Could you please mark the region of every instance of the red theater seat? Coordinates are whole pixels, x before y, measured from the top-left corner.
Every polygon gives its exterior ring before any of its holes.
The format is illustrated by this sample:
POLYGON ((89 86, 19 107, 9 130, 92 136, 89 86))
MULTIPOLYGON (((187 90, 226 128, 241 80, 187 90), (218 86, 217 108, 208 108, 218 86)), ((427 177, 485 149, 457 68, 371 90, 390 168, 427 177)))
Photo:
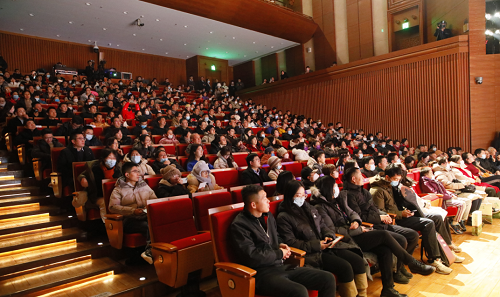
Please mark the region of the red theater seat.
POLYGON ((192 198, 194 210, 194 215, 198 231, 199 230, 210 230, 209 221, 209 215, 208 210, 212 208, 233 204, 232 203, 231 193, 225 189, 211 192, 208 194, 203 194, 207 192, 194 193, 192 198))
POLYGON ((211 172, 214 176, 216 181, 219 186, 224 187, 228 189, 232 187, 240 185, 239 184, 239 179, 238 170, 235 168, 229 168, 227 169, 217 169, 211 170, 211 172))
POLYGON ((246 158, 248 155, 248 153, 243 152, 241 153, 233 153, 233 157, 235 162, 237 163, 239 167, 247 166, 246 158))
POLYGON ((282 163, 283 169, 284 170, 290 171, 295 177, 299 177, 301 176, 302 164, 298 162, 284 162, 286 163, 282 163))

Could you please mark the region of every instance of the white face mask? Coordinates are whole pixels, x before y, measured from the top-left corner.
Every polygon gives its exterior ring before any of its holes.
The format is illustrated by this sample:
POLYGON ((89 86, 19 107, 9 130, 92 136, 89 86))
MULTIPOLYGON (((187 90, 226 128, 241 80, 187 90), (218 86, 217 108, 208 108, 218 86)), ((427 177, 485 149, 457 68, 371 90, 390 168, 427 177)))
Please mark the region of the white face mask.
POLYGON ((375 169, 375 165, 373 164, 371 165, 370 166, 370 171, 374 171, 375 169))
POLYGON ((363 154, 361 153, 357 156, 360 156, 357 158, 362 159, 363 158, 363 154))
POLYGON ((305 201, 305 197, 294 197, 294 202, 293 200, 294 204, 295 204, 299 207, 303 207, 301 206, 303 205, 305 201))
POLYGON ((465 165, 465 164, 463 160, 461 160, 460 163, 460 165, 465 165))
POLYGON ((279 163, 276 167, 277 170, 280 170, 282 167, 281 163, 280 165, 279 163))
POLYGON ((141 156, 132 156, 131 161, 137 164, 139 164, 141 161, 141 156))
POLYGON ((105 161, 105 165, 109 168, 113 168, 116 164, 116 160, 114 159, 108 159, 105 161))
POLYGON ((77 101, 78 103, 78 99, 76 98, 72 100, 76 103, 77 101))
POLYGON ((86 139, 90 141, 93 137, 93 135, 89 134, 87 134, 85 135, 86 139))
POLYGON ((319 176, 316 172, 313 176, 313 182, 315 182, 319 177, 319 176))
POLYGON ((486 159, 486 154, 483 154, 479 157, 482 159, 486 159))
POLYGON ((173 137, 173 135, 168 135, 167 137, 168 139, 172 139, 173 137))
POLYGON ((337 185, 336 187, 335 185, 334 190, 334 198, 337 198, 339 195, 340 191, 337 185))

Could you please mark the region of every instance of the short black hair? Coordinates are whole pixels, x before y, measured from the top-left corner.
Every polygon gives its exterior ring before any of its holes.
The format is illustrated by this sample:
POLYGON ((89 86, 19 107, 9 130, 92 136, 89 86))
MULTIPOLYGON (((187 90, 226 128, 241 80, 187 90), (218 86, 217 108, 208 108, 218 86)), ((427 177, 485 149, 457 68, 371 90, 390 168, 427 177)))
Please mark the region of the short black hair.
POLYGON ((86 126, 81 130, 84 131, 89 130, 93 130, 93 127, 91 126, 86 126))
POLYGON ((360 169, 356 167, 351 167, 344 171, 342 178, 343 183, 346 184, 348 182, 350 183, 352 179, 352 176, 360 169))
POLYGON ((376 165, 380 164, 381 163, 383 159, 387 159, 387 157, 385 156, 380 156, 376 157, 375 161, 376 165))
POLYGON ((397 158, 397 154, 395 153, 390 153, 387 155, 387 159, 389 163, 390 163, 397 158))
POLYGON ((393 177, 397 175, 402 175, 402 168, 396 164, 391 163, 386 167, 384 171, 386 176, 393 177))
POLYGON ((254 153, 250 153, 246 158, 247 165, 250 166, 250 162, 253 162, 254 158, 259 156, 257 155, 259 154, 254 153))
POLYGON ((482 148, 478 148, 474 151, 474 155, 477 155, 481 153, 484 149, 482 148))
POLYGON ((122 165, 121 170, 123 174, 124 177, 125 175, 125 173, 129 173, 133 167, 137 167, 137 164, 136 164, 132 162, 126 162, 122 165))
POLYGON ((50 129, 46 128, 42 130, 41 133, 42 137, 47 134, 53 134, 53 131, 50 129))
POLYGON ((263 190, 263 189, 261 186, 257 185, 248 185, 244 187, 241 192, 243 200, 245 207, 249 206, 254 199, 255 195, 258 195, 259 192, 263 190))

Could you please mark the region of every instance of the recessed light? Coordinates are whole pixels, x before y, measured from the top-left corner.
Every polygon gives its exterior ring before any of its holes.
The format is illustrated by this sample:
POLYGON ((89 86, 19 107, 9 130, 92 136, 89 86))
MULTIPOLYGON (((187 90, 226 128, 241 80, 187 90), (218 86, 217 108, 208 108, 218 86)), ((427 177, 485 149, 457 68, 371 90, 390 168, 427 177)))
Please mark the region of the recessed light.
POLYGON ((71 24, 73 24, 73 21, 69 21, 68 23, 71 24))
POLYGON ((68 216, 68 218, 72 218, 74 216, 69 215, 71 216, 68 216))
POLYGON ((207 51, 209 48, 206 48, 207 51))
POLYGON ((108 42, 108 46, 111 46, 113 44, 109 43, 108 42))
POLYGON ((228 53, 227 51, 226 54, 228 53))
POLYGON ((186 25, 183 27, 188 28, 188 26, 186 25))
POLYGON ((142 281, 146 280, 146 278, 144 277, 140 277, 139 280, 142 281))
POLYGON ((22 28, 20 28, 20 31, 24 31, 24 29, 22 28))
POLYGON ((236 39, 236 37, 231 37, 234 39, 236 39))
POLYGON ((55 36, 60 37, 59 33, 58 35, 55 36))
POLYGON ((140 18, 144 18, 144 15, 141 15, 140 18))
POLYGON ((135 32, 134 34, 133 32, 133 36, 136 36, 135 32))
POLYGON ((86 5, 89 6, 92 4, 89 2, 87 2, 86 5))
POLYGON ((88 40, 88 42, 93 42, 90 40, 88 40))
POLYGON ((104 244, 101 242, 99 242, 98 245, 101 246, 104 244))
POLYGON ((158 39, 161 41, 163 41, 163 39, 158 39))
POLYGON ((184 46, 188 45, 186 44, 185 42, 184 46))
POLYGON ((188 57, 189 59, 189 56, 185 56, 188 57))
POLYGON ((167 55, 168 55, 168 52, 164 53, 167 55))
POLYGON ((128 11, 124 11, 123 13, 126 14, 128 14, 128 11))
POLYGON ((213 34, 213 31, 210 31, 210 34, 213 34))
POLYGON ((35 15, 32 13, 28 14, 32 17, 35 15))
POLYGON ((157 19, 155 20, 158 22, 161 20, 157 19))
POLYGON ((255 42, 254 40, 253 44, 257 43, 255 42))
POLYGON ((271 48, 274 48, 274 46, 271 46, 271 48))
POLYGON ((104 31, 108 29, 104 28, 103 28, 104 31))
POLYGON ((143 48, 142 50, 144 51, 146 49, 143 48))
POLYGON ((118 44, 115 46, 119 47, 121 45, 118 44))

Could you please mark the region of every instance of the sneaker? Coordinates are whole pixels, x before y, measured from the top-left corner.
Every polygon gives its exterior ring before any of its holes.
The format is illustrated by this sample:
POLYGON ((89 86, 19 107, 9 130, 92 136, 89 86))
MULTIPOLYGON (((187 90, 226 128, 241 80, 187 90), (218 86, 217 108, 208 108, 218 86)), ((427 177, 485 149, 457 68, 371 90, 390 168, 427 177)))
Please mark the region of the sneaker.
POLYGON ((453 244, 448 246, 450 247, 450 248, 453 252, 457 253, 461 253, 462 251, 463 250, 459 247, 453 244))
POLYGON ((465 225, 465 221, 463 220, 462 219, 459 223, 459 225, 461 229, 463 232, 467 231, 467 229, 465 225))
POLYGON ((382 289, 380 297, 408 297, 408 295, 399 293, 399 292, 392 287, 390 288, 384 288, 382 289))
POLYGON ((452 252, 455 256, 455 263, 462 263, 465 259, 465 257, 462 257, 457 255, 453 252, 452 252))
POLYGON ((442 263, 441 259, 435 259, 431 264, 430 262, 430 266, 432 266, 436 269, 436 273, 444 274, 448 275, 449 274, 453 271, 452 269, 446 266, 442 263))
POLYGON ((500 209, 492 208, 492 214, 496 214, 500 212, 500 209))
POLYGON ((459 225, 457 224, 452 224, 451 223, 450 228, 455 234, 463 234, 463 233, 459 225))
POLYGON ((153 264, 153 257, 150 249, 146 250, 141 254, 141 256, 142 258, 150 264, 153 264))
POLYGON ((402 284, 407 284, 411 281, 400 272, 402 271, 399 271, 393 274, 393 280, 395 283, 402 284))
POLYGON ((409 268, 412 273, 415 273, 423 275, 428 275, 433 273, 436 269, 436 268, 430 265, 427 265, 413 258, 411 262, 408 265, 409 268))
POLYGON ((400 272, 408 279, 412 279, 413 277, 413 275, 409 272, 407 271, 405 266, 403 264, 400 269, 400 272))

